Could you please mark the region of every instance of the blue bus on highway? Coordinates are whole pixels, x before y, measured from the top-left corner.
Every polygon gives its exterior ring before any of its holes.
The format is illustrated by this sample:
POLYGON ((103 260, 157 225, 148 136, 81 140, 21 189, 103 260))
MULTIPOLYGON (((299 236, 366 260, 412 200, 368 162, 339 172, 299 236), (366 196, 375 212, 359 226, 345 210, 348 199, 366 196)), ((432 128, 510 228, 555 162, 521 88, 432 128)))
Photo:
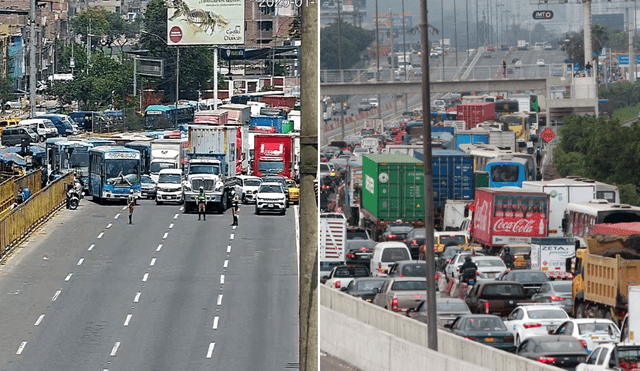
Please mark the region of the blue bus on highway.
POLYGON ((112 200, 126 200, 131 190, 133 190, 136 197, 140 197, 141 193, 141 155, 139 151, 119 146, 101 146, 103 147, 92 148, 89 152, 89 173, 88 184, 89 192, 99 204, 105 199, 112 200))
POLYGON ((151 105, 146 108, 145 112, 144 125, 146 129, 158 129, 177 128, 181 125, 192 124, 194 123, 195 107, 190 105, 177 105, 177 109, 175 105, 151 105))
POLYGON ((535 172, 527 158, 508 155, 504 155, 492 159, 487 162, 485 169, 489 174, 489 187, 494 187, 494 188, 510 186, 522 188, 522 182, 525 181, 535 180, 535 172))

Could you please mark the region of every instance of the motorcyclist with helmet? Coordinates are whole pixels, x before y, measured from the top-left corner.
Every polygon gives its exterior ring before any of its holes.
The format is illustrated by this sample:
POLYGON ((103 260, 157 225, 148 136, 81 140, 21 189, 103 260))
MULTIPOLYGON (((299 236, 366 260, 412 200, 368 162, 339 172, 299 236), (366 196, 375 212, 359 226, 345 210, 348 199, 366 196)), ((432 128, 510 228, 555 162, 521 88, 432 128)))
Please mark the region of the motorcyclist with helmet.
POLYGON ((467 282, 471 279, 475 279, 476 278, 477 266, 472 260, 472 256, 468 254, 465 258, 465 261, 460 268, 460 271, 462 275, 462 280, 463 282, 467 282))
POLYGON ((508 246, 504 248, 504 253, 503 251, 502 259, 508 269, 515 269, 514 262, 514 257, 511 253, 510 249, 508 246))

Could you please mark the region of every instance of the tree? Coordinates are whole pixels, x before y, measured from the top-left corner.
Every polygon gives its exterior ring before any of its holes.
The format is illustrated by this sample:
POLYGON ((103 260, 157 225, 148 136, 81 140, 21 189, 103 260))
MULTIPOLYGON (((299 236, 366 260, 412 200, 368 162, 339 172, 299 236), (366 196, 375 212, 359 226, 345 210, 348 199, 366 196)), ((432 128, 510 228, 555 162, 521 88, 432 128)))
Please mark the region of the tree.
POLYGON ((121 52, 124 45, 134 39, 139 29, 139 22, 131 23, 126 21, 119 15, 104 9, 96 8, 89 8, 70 20, 71 27, 74 33, 83 37, 86 43, 88 40, 88 35, 91 34, 91 49, 99 47, 103 52, 105 47, 110 50, 110 55, 113 55, 113 47, 118 46, 121 52))
MULTIPOLYGON (((342 56, 342 68, 347 69, 351 68, 360 60, 360 56, 375 39, 375 33, 372 31, 368 31, 358 27, 342 22, 341 26, 342 56)), ((338 24, 336 22, 323 29, 320 42, 321 54, 320 59, 321 69, 339 69, 338 56, 338 24)))
POLYGON ((12 78, 8 76, 0 76, 0 111, 4 113, 6 103, 11 100, 15 98, 14 93, 13 95, 14 90, 13 85, 14 87, 14 82, 12 78))
MULTIPOLYGON (((625 40, 625 35, 623 31, 618 30, 596 24, 592 26, 592 52, 597 53, 605 46, 609 48, 618 50, 628 48, 628 44, 625 40)), ((572 64, 578 64, 581 66, 585 66, 584 55, 584 31, 578 33, 574 32, 564 34, 564 41, 560 42, 561 50, 565 51, 572 64)))

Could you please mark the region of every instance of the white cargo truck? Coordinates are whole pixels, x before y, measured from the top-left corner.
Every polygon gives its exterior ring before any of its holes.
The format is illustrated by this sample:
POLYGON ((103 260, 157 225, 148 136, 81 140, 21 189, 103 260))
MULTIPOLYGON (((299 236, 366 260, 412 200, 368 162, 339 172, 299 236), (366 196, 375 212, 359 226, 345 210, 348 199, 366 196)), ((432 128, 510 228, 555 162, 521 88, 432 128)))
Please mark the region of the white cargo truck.
POLYGON ((562 178, 549 181, 524 181, 522 185, 523 190, 546 193, 550 195, 548 237, 563 237, 565 234, 562 228, 562 221, 566 208, 569 203, 584 202, 588 202, 593 199, 601 199, 616 200, 611 202, 619 203, 619 192, 617 187, 587 179, 574 177, 569 178, 562 178))
POLYGON ((151 157, 149 170, 151 178, 157 183, 160 170, 167 169, 180 169, 184 158, 183 153, 182 143, 180 139, 156 139, 151 142, 151 157))
POLYGON ((462 229, 462 225, 466 218, 465 215, 465 208, 474 201, 470 200, 446 200, 443 216, 443 231, 457 231, 462 229))
POLYGON ((575 238, 569 238, 535 237, 531 238, 531 269, 538 270, 550 273, 553 272, 566 272, 567 264, 567 259, 573 259, 575 256, 575 238))

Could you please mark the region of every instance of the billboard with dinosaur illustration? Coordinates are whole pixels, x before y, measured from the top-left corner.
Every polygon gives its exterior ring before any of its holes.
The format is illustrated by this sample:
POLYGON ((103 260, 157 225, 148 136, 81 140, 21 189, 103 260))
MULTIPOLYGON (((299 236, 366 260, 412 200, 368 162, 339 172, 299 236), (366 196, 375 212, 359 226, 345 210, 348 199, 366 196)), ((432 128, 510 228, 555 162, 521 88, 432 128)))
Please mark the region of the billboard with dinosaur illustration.
POLYGON ((171 46, 192 45, 217 45, 244 44, 245 35, 244 22, 245 0, 167 0, 167 17, 168 27, 167 44, 171 46))

